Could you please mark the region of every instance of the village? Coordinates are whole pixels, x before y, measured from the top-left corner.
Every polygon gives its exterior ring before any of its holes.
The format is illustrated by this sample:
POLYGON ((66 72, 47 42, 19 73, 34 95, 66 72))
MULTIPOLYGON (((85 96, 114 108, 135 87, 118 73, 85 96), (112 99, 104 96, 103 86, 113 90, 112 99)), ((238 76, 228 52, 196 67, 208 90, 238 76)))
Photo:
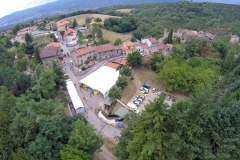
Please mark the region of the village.
MULTIPOLYGON (((118 78, 120 76, 119 71, 124 65, 128 65, 131 69, 132 65, 126 59, 127 55, 132 53, 134 51, 138 51, 144 60, 155 54, 161 54, 167 57, 172 50, 174 44, 164 44, 164 39, 168 36, 169 32, 165 28, 164 33, 164 37, 159 39, 151 38, 144 38, 136 42, 126 41, 119 45, 113 45, 112 43, 95 46, 88 45, 88 39, 84 40, 85 44, 78 44, 78 34, 79 30, 85 36, 92 33, 90 28, 82 26, 78 26, 73 29, 69 27, 69 21, 65 20, 61 20, 57 22, 51 21, 45 25, 45 31, 39 31, 37 26, 33 26, 21 29, 17 32, 17 36, 12 40, 21 40, 26 33, 30 33, 33 37, 35 36, 51 34, 54 41, 50 43, 41 50, 40 57, 44 66, 50 65, 53 59, 58 61, 66 75, 66 87, 69 95, 68 114, 71 115, 78 113, 83 114, 95 128, 97 133, 101 132, 101 133, 113 138, 120 135, 120 129, 123 124, 124 117, 130 110, 138 114, 144 110, 144 105, 153 100, 163 92, 163 87, 161 87, 151 83, 144 86, 145 81, 139 80, 137 88, 139 89, 129 97, 128 101, 115 100, 109 97, 108 96, 109 90, 115 85, 118 78), (63 35, 61 35, 61 31, 65 31, 63 35), (52 30, 56 27, 55 31, 52 30)), ((180 29, 173 33, 173 37, 179 37, 182 42, 192 39, 202 38, 206 39, 210 42, 214 41, 214 35, 200 31, 200 32, 184 29, 180 29)), ((165 102, 171 106, 171 104, 182 99, 167 93, 165 102)))

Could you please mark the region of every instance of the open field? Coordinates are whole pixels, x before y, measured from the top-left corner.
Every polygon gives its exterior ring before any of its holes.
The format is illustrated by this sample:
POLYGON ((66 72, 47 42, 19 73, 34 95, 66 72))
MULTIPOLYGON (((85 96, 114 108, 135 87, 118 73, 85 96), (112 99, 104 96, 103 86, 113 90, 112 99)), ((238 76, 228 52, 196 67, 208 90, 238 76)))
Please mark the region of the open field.
POLYGON ((111 43, 114 43, 116 38, 118 38, 122 39, 123 43, 125 41, 130 41, 131 37, 132 37, 132 33, 123 33, 125 34, 121 33, 118 33, 111 31, 101 28, 101 29, 103 33, 103 37, 108 39, 108 41, 109 39, 111 43))
POLYGON ((131 10, 133 10, 133 8, 129 9, 120 9, 115 11, 117 11, 126 13, 130 13, 131 10))
POLYGON ((112 16, 100 14, 81 14, 83 15, 79 15, 71 17, 66 18, 63 20, 69 20, 73 21, 74 19, 75 18, 79 25, 81 25, 85 24, 85 19, 88 17, 92 18, 90 17, 98 18, 98 17, 102 19, 102 24, 106 18, 114 17, 119 18, 118 16, 112 16))

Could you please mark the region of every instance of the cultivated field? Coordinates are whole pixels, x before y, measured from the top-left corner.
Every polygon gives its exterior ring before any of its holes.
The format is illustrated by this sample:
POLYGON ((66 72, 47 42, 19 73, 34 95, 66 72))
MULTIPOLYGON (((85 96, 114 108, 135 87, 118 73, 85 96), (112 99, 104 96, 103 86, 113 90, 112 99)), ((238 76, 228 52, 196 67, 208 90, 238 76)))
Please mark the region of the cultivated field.
POLYGON ((83 15, 79 15, 71 17, 65 18, 65 20, 69 20, 73 21, 74 19, 75 18, 79 25, 81 25, 85 24, 85 19, 89 17, 92 18, 92 17, 94 18, 98 18, 98 17, 102 19, 102 24, 106 18, 114 17, 118 18, 120 18, 116 16, 112 16, 100 14, 81 14, 83 15))
POLYGON ((132 33, 123 33, 125 34, 121 33, 118 33, 104 29, 101 28, 101 29, 103 33, 103 37, 106 38, 112 42, 110 43, 114 43, 116 38, 119 38, 123 40, 121 41, 130 41, 131 37, 132 37, 132 33))
POLYGON ((121 12, 130 13, 131 10, 133 10, 133 8, 131 9, 123 9, 115 10, 121 12))

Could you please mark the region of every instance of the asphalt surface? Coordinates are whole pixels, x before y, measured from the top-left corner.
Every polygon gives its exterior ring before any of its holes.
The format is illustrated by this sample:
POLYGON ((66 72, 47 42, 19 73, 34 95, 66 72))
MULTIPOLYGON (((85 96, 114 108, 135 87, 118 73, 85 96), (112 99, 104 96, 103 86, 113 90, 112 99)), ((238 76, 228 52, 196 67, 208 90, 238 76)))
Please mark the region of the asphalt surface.
MULTIPOLYGON (((99 62, 100 61, 95 61, 95 65, 86 73, 82 75, 74 75, 74 74, 70 67, 70 60, 71 60, 70 56, 65 56, 67 57, 64 57, 65 64, 63 65, 63 69, 65 73, 67 73, 69 77, 73 82, 75 85, 76 83, 76 89, 83 103, 86 110, 87 111, 82 113, 86 118, 93 126, 95 129, 95 133, 100 134, 98 133, 103 134, 109 137, 114 139, 117 136, 121 136, 121 130, 113 126, 107 124, 99 119, 95 112, 95 109, 100 108, 98 107, 103 106, 104 101, 105 101, 103 97, 98 94, 97 95, 91 94, 86 89, 82 88, 79 87, 79 81, 81 80, 96 70, 108 61, 110 60, 110 59, 99 62), (84 100, 83 97, 87 98, 87 100, 84 100)), ((69 51, 64 42, 60 39, 60 43, 64 53, 68 53, 69 51)))

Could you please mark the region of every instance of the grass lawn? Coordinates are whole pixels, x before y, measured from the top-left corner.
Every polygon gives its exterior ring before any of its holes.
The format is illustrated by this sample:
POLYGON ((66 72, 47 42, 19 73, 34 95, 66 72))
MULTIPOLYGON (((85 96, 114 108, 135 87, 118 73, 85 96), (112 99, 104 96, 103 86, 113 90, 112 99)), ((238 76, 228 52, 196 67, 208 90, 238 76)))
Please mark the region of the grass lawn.
POLYGON ((83 14, 81 15, 74 16, 70 17, 64 19, 66 20, 70 20, 73 21, 74 19, 75 18, 79 25, 81 25, 85 24, 85 19, 88 17, 92 18, 91 17, 97 18, 98 17, 102 19, 102 24, 106 18, 114 17, 118 18, 120 17, 107 15, 99 14, 83 14))
POLYGON ((125 34, 121 33, 118 33, 111 31, 101 28, 101 29, 103 33, 103 37, 109 40, 110 40, 111 43, 114 43, 116 38, 118 38, 122 39, 123 43, 125 41, 130 41, 131 37, 132 37, 132 33, 123 33, 125 34))
POLYGON ((115 11, 117 11, 126 13, 130 13, 131 10, 133 10, 133 8, 129 9, 120 9, 115 11))

